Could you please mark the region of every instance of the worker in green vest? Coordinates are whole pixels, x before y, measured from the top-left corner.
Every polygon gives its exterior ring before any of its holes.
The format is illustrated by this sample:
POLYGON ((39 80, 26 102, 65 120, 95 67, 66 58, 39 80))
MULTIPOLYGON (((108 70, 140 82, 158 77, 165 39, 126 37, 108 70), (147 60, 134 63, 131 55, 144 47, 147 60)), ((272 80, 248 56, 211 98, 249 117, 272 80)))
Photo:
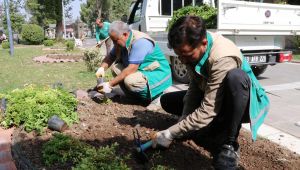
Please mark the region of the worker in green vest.
POLYGON ((96 22, 96 39, 97 43, 96 47, 101 47, 105 42, 106 48, 106 53, 108 54, 112 48, 112 42, 110 38, 109 37, 109 32, 108 34, 110 23, 108 22, 102 22, 101 19, 97 18, 95 24, 96 22))
POLYGON ((103 89, 104 94, 108 94, 112 92, 114 86, 118 85, 122 88, 126 95, 136 97, 139 101, 141 99, 149 104, 147 110, 156 111, 160 108, 159 98, 163 93, 172 83, 172 79, 171 70, 168 62, 160 48, 156 42, 151 37, 144 33, 130 29, 128 25, 121 21, 115 21, 110 25, 109 34, 114 44, 114 48, 110 52, 104 59, 96 73, 96 77, 104 77, 105 70, 110 67, 112 72, 115 77, 108 82, 103 83, 99 85, 99 89, 103 89))
MULTIPOLYGON (((169 93, 164 94, 161 98, 161 106, 167 112, 180 116, 178 123, 165 130, 156 133, 153 137, 153 147, 160 146, 168 147, 174 139, 182 137, 191 134, 196 135, 203 132, 208 133, 216 139, 211 141, 216 143, 218 148, 213 154, 213 165, 215 169, 236 169, 238 165, 239 153, 239 148, 238 137, 242 122, 251 122, 251 128, 253 141, 257 136, 257 130, 262 123, 269 110, 269 100, 265 92, 254 75, 248 63, 243 56, 238 48, 233 42, 219 34, 208 32, 202 18, 195 16, 186 16, 177 20, 171 27, 168 34, 168 41, 169 45, 187 67, 190 78, 190 82, 188 90, 169 93)), ((196 138, 200 140, 205 140, 205 138, 196 138)))

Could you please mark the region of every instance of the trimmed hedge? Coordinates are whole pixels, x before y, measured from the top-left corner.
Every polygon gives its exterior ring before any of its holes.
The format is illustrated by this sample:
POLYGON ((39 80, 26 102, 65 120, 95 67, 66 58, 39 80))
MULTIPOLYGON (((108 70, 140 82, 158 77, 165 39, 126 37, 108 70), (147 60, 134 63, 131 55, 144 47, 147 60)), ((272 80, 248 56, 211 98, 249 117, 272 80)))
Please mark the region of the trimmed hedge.
POLYGON ((28 42, 30 44, 42 44, 42 43, 44 39, 44 33, 43 29, 39 26, 34 24, 26 24, 22 26, 22 33, 21 31, 22 38, 23 40, 28 42))
POLYGON ((191 15, 195 16, 199 16, 205 20, 206 28, 208 29, 213 28, 211 29, 215 29, 217 25, 217 9, 204 4, 205 5, 197 6, 187 6, 180 9, 174 12, 172 19, 169 21, 167 29, 168 31, 171 27, 177 20, 178 19, 184 16, 191 15))

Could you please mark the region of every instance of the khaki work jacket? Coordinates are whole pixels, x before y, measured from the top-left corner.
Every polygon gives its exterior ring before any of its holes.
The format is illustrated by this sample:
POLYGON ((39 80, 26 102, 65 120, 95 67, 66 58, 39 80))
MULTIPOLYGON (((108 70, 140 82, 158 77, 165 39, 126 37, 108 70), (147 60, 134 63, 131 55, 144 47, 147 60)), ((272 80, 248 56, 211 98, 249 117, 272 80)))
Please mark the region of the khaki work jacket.
POLYGON ((207 74, 208 74, 207 79, 197 73, 192 65, 187 65, 188 72, 190 76, 190 82, 189 87, 187 93, 184 98, 184 102, 183 115, 187 115, 187 117, 181 121, 169 128, 170 131, 174 136, 179 137, 189 131, 194 130, 198 130, 208 125, 221 111, 224 95, 223 88, 223 81, 228 72, 229 71, 235 68, 241 68, 242 60, 242 55, 240 51, 234 43, 228 39, 220 35, 214 33, 210 33, 213 40, 213 44, 211 48, 208 60, 206 64, 207 74), (204 98, 200 98, 200 94, 204 94, 204 98))

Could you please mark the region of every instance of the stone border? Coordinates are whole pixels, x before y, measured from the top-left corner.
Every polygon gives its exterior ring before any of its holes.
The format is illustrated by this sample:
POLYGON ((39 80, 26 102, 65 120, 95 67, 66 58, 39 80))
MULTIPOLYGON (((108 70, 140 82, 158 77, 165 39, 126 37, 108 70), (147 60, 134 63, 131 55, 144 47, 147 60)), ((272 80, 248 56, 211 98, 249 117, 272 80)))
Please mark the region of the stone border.
POLYGON ((36 169, 30 160, 27 159, 26 156, 23 155, 21 151, 21 146, 19 144, 21 141, 20 135, 19 135, 23 128, 22 127, 18 127, 20 128, 15 129, 12 135, 12 147, 11 147, 13 159, 14 159, 17 169, 28 170, 36 170, 36 169))
POLYGON ((61 48, 54 48, 48 47, 50 48, 42 48, 42 51, 61 51, 66 50, 65 46, 64 48, 59 47, 61 48))
POLYGON ((33 58, 33 61, 40 63, 56 63, 73 62, 79 62, 84 60, 82 59, 63 59, 62 55, 63 56, 71 56, 82 57, 83 59, 83 55, 81 54, 46 54, 48 55, 44 55, 36 57, 33 58), (57 56, 57 57, 61 56, 61 58, 57 58, 57 59, 50 57, 52 56, 57 56))

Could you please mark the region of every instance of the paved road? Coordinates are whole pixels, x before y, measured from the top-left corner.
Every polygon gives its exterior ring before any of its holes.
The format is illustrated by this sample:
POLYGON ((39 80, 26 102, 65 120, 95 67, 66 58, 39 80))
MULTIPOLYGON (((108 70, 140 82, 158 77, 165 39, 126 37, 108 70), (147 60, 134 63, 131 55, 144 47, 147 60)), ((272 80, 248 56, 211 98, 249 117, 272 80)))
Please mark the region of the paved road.
POLYGON ((86 48, 88 48, 95 47, 96 43, 96 39, 94 38, 86 38, 83 42, 83 46, 81 47, 86 48))
POLYGON ((270 112, 266 119, 265 123, 268 125, 299 138, 300 138, 300 76, 300 64, 292 63, 285 63, 279 64, 269 67, 265 73, 259 78, 259 80, 269 94, 268 95, 271 101, 271 105, 270 112))

